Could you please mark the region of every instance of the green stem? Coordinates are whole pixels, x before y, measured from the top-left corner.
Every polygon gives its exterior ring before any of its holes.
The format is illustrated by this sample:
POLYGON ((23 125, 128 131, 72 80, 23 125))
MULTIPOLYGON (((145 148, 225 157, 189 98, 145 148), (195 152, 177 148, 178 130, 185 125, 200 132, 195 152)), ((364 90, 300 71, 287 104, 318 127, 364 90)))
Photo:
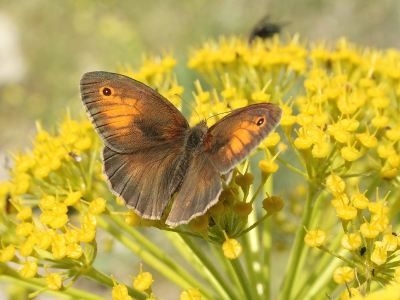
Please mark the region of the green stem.
MULTIPOLYGON (((261 276, 260 255, 260 242, 258 237, 259 235, 258 229, 257 227, 246 234, 242 236, 242 242, 243 252, 246 263, 248 278, 251 283, 250 288, 252 288, 253 294, 258 295, 257 290, 257 285, 264 283, 261 276)), ((256 212, 257 211, 253 210, 249 217, 249 222, 255 222, 256 216, 256 212)))
POLYGON ((261 262, 262 266, 262 277, 264 281, 263 286, 264 290, 263 295, 264 293, 264 299, 270 299, 271 295, 271 260, 270 262, 271 254, 271 241, 272 243, 271 234, 271 219, 264 222, 262 232, 262 244, 263 258, 261 262))
MULTIPOLYGON (((190 236, 182 235, 180 236, 185 243, 190 249, 195 256, 196 260, 200 262, 203 269, 202 273, 206 272, 207 274, 206 278, 214 288, 218 292, 221 299, 233 299, 238 298, 231 286, 226 281, 215 266, 215 264, 211 261, 210 261, 208 257, 193 240, 190 236)), ((210 299, 214 298, 209 295, 210 299)))
POLYGON ((304 240, 305 232, 303 227, 308 228, 308 225, 311 221, 312 209, 312 205, 314 200, 318 193, 314 184, 310 183, 308 185, 308 194, 301 224, 298 229, 295 240, 288 263, 283 282, 283 286, 280 292, 278 299, 281 300, 287 300, 292 299, 291 294, 294 289, 293 287, 296 281, 296 277, 300 267, 298 263, 302 255, 303 249, 305 247, 304 240))
MULTIPOLYGON (((307 164, 303 156, 297 148, 294 143, 294 139, 292 138, 291 134, 287 134, 286 130, 284 130, 285 135, 289 144, 290 144, 292 149, 293 149, 294 153, 299 161, 303 167, 303 169, 307 170, 307 164)), ((308 174, 307 176, 304 178, 308 178, 308 174)))
POLYGON ((348 259, 341 255, 335 252, 334 252, 322 245, 323 246, 319 246, 318 248, 335 257, 345 262, 349 265, 360 268, 362 267, 361 265, 357 263, 352 260, 348 259))
MULTIPOLYGON (((204 237, 196 233, 191 232, 178 229, 174 228, 165 227, 161 227, 158 229, 165 231, 165 232, 169 232, 192 237, 199 239, 204 240, 204 237)), ((209 235, 208 238, 209 238, 209 242, 215 244, 219 244, 219 240, 218 239, 214 237, 209 235)))
MULTIPOLYGON (((15 270, 6 265, 3 265, 1 274, 0 278, 8 280, 16 286, 22 286, 36 291, 46 289, 46 282, 43 278, 37 279, 25 279, 20 276, 15 270)), ((111 298, 109 297, 105 298, 85 291, 74 288, 69 288, 62 291, 54 291, 46 290, 44 293, 58 297, 62 299, 80 299, 101 300, 105 300, 111 298)), ((144 297, 139 299, 145 299, 144 297)))
MULTIPOLYGON (((241 233, 237 236, 239 237, 244 235, 248 232, 257 227, 268 218, 272 216, 272 214, 269 214, 267 213, 260 219, 244 230, 240 232, 241 233)), ((236 237, 235 235, 234 238, 236 237)))
POLYGON ((289 164, 278 156, 276 159, 277 160, 282 164, 288 168, 289 169, 303 177, 303 178, 308 179, 308 175, 305 173, 301 171, 289 164))
MULTIPOLYGON (((83 275, 89 279, 99 283, 103 285, 107 285, 107 286, 111 287, 115 286, 110 276, 107 275, 103 273, 92 267, 92 268, 88 269, 83 275)), ((137 291, 131 287, 130 286, 126 286, 129 292, 129 295, 135 297, 135 299, 143 300, 147 298, 145 295, 137 291)), ((119 282, 116 279, 117 283, 119 282)))
POLYGON ((230 260, 236 275, 237 276, 242 288, 245 295, 245 299, 256 299, 252 292, 250 288, 251 284, 248 279, 245 275, 245 272, 243 268, 238 259, 230 260))
POLYGON ((120 217, 110 216, 110 219, 116 223, 118 227, 112 226, 103 216, 99 215, 97 219, 98 221, 98 225, 108 232, 139 257, 165 277, 183 289, 200 285, 193 277, 176 263, 169 258, 161 249, 157 247, 142 236, 132 228, 127 225, 120 217), (127 237, 126 234, 133 236, 137 239, 138 243, 134 242, 131 238, 127 237))

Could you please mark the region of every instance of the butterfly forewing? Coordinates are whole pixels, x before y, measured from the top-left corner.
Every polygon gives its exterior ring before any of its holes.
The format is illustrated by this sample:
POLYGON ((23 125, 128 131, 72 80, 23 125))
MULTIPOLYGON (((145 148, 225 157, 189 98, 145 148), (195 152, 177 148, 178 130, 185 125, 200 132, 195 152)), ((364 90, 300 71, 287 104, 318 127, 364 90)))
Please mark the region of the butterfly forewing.
POLYGON ((210 159, 221 174, 227 173, 235 166, 244 160, 272 131, 278 124, 281 117, 281 109, 276 105, 268 103, 261 103, 248 106, 234 111, 230 114, 220 120, 209 129, 204 140, 204 152, 210 159))
POLYGON ((104 72, 91 72, 83 75, 81 82, 81 95, 84 106, 95 128, 107 146, 117 152, 126 153, 141 149, 143 150, 154 147, 162 147, 167 148, 172 144, 181 142, 184 136, 184 132, 189 128, 187 121, 179 111, 170 102, 147 86, 126 76, 104 72))
POLYGON ((103 150, 103 172, 113 193, 121 197, 128 207, 132 208, 141 216, 152 219, 160 219, 171 198, 171 187, 177 187, 173 175, 179 163, 186 132, 191 129, 181 113, 167 100, 150 88, 139 82, 122 75, 104 72, 91 72, 83 75, 81 82, 81 93, 84 106, 95 128, 105 143, 103 150))

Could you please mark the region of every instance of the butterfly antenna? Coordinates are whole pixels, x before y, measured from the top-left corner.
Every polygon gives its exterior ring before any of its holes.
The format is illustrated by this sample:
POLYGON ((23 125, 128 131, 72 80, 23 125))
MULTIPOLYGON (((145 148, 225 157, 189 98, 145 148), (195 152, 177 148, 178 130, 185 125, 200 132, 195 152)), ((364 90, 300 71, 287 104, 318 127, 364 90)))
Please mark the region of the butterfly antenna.
POLYGON ((230 111, 218 113, 218 114, 213 115, 206 119, 207 120, 211 118, 215 117, 219 115, 231 113, 233 110, 230 110, 230 111))
POLYGON ((180 95, 179 94, 175 94, 175 96, 179 97, 182 101, 186 103, 198 116, 199 120, 200 123, 201 119, 200 116, 196 109, 189 103, 180 95))

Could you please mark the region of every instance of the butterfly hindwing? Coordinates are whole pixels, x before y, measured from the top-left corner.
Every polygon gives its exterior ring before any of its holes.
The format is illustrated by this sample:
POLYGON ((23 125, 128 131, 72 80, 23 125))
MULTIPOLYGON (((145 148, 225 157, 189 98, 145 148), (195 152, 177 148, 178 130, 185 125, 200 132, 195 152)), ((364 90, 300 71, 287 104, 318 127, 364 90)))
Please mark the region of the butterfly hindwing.
POLYGON ((187 223, 196 216, 203 215, 209 207, 213 206, 218 200, 218 198, 222 190, 221 178, 219 173, 210 160, 204 153, 198 152, 193 158, 188 168, 185 178, 175 199, 171 210, 165 223, 172 226, 175 226, 187 223))
POLYGON ((115 195, 119 196, 129 208, 133 209, 137 214, 145 218, 152 219, 160 219, 169 203, 171 199, 172 195, 170 191, 170 187, 173 183, 173 175, 179 162, 179 156, 172 151, 163 151, 163 149, 158 147, 144 151, 139 151, 131 153, 118 153, 104 145, 103 150, 103 171, 107 180, 115 195))

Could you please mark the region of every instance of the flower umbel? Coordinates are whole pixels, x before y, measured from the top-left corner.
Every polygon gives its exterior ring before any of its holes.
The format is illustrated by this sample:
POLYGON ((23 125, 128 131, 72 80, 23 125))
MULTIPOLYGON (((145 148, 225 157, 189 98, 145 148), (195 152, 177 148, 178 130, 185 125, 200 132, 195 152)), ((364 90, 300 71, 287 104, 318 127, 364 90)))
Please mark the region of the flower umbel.
MULTIPOLYGON (((295 34, 285 42, 277 36, 267 40, 256 39, 249 44, 247 39, 222 37, 217 41, 209 40, 190 51, 188 65, 212 86, 209 90, 199 80, 194 83, 193 93, 196 110, 202 118, 208 118, 209 127, 230 110, 255 103, 272 102, 280 105, 283 114, 279 128, 268 137, 250 157, 222 178, 223 189, 216 204, 188 224, 173 228, 165 225, 168 207, 161 220, 147 220, 125 207, 111 194, 103 177, 100 157, 101 143, 89 120, 76 121, 67 111, 56 130, 46 130, 39 122, 31 151, 10 153, 15 165, 9 171, 9 180, 0 184, 0 230, 1 234, 0 265, 3 275, 30 288, 37 287, 28 297, 47 291, 82 299, 105 299, 90 292, 74 289, 73 285, 82 275, 110 288, 112 299, 154 299, 158 279, 153 282, 153 270, 178 287, 181 299, 268 299, 273 295, 278 299, 317 299, 340 293, 343 300, 372 295, 371 291, 387 287, 387 295, 396 293, 400 275, 398 214, 400 151, 399 99, 400 95, 400 52, 394 49, 380 50, 359 47, 342 38, 331 48, 322 42, 306 44, 295 34), (151 273, 141 271, 135 278, 134 287, 117 282, 113 277, 97 269, 94 264, 103 245, 101 237, 104 232, 152 269, 151 273), (271 284, 271 258, 288 249, 287 268, 279 288, 271 284), (152 232, 163 233, 155 238, 152 232)), ((128 66, 119 68, 120 73, 133 77, 154 88, 180 109, 183 89, 172 69, 177 63, 170 52, 159 56, 145 56, 141 67, 136 70, 128 66)), ((189 123, 199 122, 198 114, 193 113, 189 123)))

